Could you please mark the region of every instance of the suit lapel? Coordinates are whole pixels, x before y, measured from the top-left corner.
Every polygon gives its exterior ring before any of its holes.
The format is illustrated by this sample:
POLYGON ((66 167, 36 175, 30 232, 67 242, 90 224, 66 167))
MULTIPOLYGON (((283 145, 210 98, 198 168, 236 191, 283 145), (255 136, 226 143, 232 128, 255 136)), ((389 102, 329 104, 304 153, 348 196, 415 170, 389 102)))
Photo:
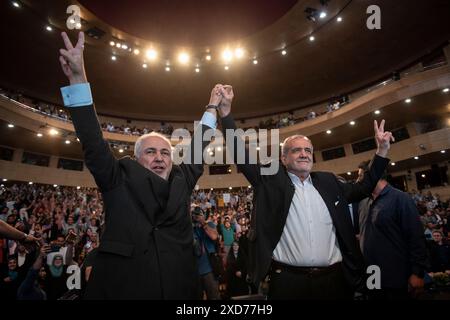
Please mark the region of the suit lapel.
POLYGON ((181 204, 186 204, 182 201, 180 201, 186 194, 187 188, 181 169, 177 166, 174 165, 172 169, 171 176, 169 179, 170 183, 170 187, 168 197, 167 204, 163 214, 161 216, 157 217, 158 223, 162 223, 167 219, 174 216, 176 211, 181 204))

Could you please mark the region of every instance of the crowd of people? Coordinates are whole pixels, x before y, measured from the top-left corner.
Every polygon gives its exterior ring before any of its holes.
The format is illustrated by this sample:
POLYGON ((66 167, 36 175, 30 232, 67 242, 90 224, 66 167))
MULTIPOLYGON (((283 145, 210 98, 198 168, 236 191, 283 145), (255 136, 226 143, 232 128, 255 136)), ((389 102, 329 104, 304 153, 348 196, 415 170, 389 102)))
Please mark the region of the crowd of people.
MULTIPOLYGON (((88 280, 104 223, 104 213, 101 193, 95 188, 78 188, 58 186, 17 183, 0 189, 0 220, 25 233, 30 234, 40 239, 40 245, 7 239, 0 239, 0 296, 4 299, 58 299, 66 295, 69 290, 66 282, 71 273, 67 273, 68 265, 75 265, 81 269, 81 289, 88 280)), ((191 196, 191 212, 195 215, 201 214, 205 222, 217 232, 217 238, 210 243, 212 250, 220 259, 221 265, 215 266, 210 257, 206 257, 212 268, 205 271, 217 285, 212 287, 217 292, 205 289, 205 298, 227 298, 258 293, 257 289, 247 279, 248 249, 248 234, 253 197, 253 188, 236 188, 232 190, 194 190, 191 196)), ((420 212, 427 243, 430 263, 426 278, 429 284, 449 285, 450 271, 450 212, 449 199, 442 201, 438 195, 412 191, 411 195, 420 212)), ((204 268, 200 253, 198 261, 199 273, 204 268)), ((264 285, 258 290, 264 293, 264 285)), ((194 230, 197 219, 193 218, 194 230)))

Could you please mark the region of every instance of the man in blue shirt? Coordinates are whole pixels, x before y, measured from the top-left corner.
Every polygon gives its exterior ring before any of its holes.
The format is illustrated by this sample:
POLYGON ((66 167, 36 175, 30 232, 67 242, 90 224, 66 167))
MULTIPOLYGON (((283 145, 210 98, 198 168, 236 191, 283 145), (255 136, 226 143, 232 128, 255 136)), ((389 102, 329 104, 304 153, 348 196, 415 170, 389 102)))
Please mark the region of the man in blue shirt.
POLYGON ((408 194, 393 187, 386 182, 386 172, 378 183, 371 196, 361 201, 359 205, 360 227, 360 246, 367 264, 379 266, 381 274, 381 289, 368 290, 369 298, 378 299, 408 299, 408 292, 413 297, 417 296, 423 289, 424 283, 423 279, 425 270, 427 266, 427 253, 422 224, 416 207, 413 200, 408 194))

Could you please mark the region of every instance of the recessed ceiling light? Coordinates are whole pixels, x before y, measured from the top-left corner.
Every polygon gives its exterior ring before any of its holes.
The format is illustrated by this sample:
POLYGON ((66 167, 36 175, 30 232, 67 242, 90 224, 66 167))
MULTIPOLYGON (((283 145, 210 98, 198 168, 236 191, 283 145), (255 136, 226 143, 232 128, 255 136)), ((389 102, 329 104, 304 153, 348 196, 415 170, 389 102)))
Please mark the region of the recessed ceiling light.
POLYGON ((412 99, 409 98, 405 100, 405 103, 411 103, 412 99))
POLYGON ((121 48, 121 44, 120 43, 116 43, 116 47, 119 48, 121 48))
POLYGON ((314 36, 310 36, 309 39, 310 41, 314 41, 315 39, 315 37, 314 36))
POLYGON ((245 51, 241 48, 236 48, 234 54, 236 58, 240 59, 244 57, 245 51))
POLYGON ((189 62, 190 58, 189 54, 185 52, 181 52, 178 56, 178 61, 182 64, 187 64, 189 62))
POLYGON ((82 187, 79 186, 77 186, 76 189, 78 190, 82 187))
POLYGON ((7 128, 14 128, 14 126, 15 125, 11 124, 6 125, 9 127, 7 128))
POLYGON ((133 51, 135 55, 139 55, 140 51, 139 49, 134 49, 134 51, 133 51))
POLYGON ((254 65, 258 64, 258 60, 254 59, 253 62, 254 65))
POLYGON ((424 178, 427 176, 424 174, 422 174, 421 177, 424 178))
POLYGON ((49 132, 50 135, 57 135, 58 133, 59 132, 55 129, 50 129, 49 132))
POLYGON ((20 4, 18 2, 14 1, 13 0, 12 4, 14 7, 19 8, 20 8, 20 4))
POLYGON ((417 160, 420 158, 417 156, 415 156, 414 159, 417 160))
POLYGON ((166 66, 165 69, 165 71, 169 72, 171 70, 169 66, 166 66))
POLYGON ((41 133, 37 133, 37 137, 39 137, 39 138, 43 136, 43 134, 41 133))
POLYGON ((321 19, 325 18, 327 15, 327 13, 323 11, 322 11, 319 16, 321 19))
POLYGON ((8 180, 5 178, 1 180, 4 182, 6 182, 8 180))
POLYGON ((355 125, 355 121, 351 121, 350 124, 350 125, 354 126, 355 125))
POLYGON ((286 50, 282 50, 281 53, 282 55, 286 55, 287 53, 287 51, 286 50))
POLYGON ((148 49, 146 52, 146 57, 150 60, 155 60, 157 57, 157 51, 153 49, 148 49))
POLYGON ((250 190, 251 186, 251 185, 249 185, 248 187, 250 190))
POLYGON ((200 69, 199 68, 195 68, 195 72, 198 73, 200 72, 200 69))
POLYGON ((146 63, 143 63, 142 67, 145 68, 147 68, 148 67, 146 63))
POLYGON ((231 50, 227 49, 225 49, 222 53, 222 57, 224 61, 228 62, 232 60, 233 54, 231 50))
POLYGON ((50 32, 53 30, 51 26, 46 26, 46 30, 50 32))
POLYGON ((121 48, 125 50, 129 49, 128 48, 128 46, 126 44, 122 44, 121 48))
POLYGON ((393 162, 392 161, 391 166, 395 166, 396 164, 397 163, 393 162))
POLYGON ((114 55, 110 58, 114 61, 118 60, 116 59, 118 58, 114 55))
POLYGON ((110 41, 110 46, 115 46, 115 42, 114 41, 110 41))
POLYGON ((331 134, 333 132, 331 130, 327 130, 326 132, 327 134, 331 134))
POLYGON ((229 190, 232 190, 232 187, 229 187, 229 190))
POLYGON ((347 172, 347 175, 351 175, 351 172, 347 172))
POLYGON ((30 185, 32 185, 34 183, 30 181, 29 184, 30 185))
POLYGON ((337 17, 337 22, 342 22, 343 18, 342 20, 342 17, 337 17))
POLYGON ((374 113, 375 115, 379 115, 380 114, 380 110, 375 110, 374 113))
POLYGON ((440 153, 445 154, 446 152, 446 150, 441 150, 440 153))
POLYGON ((120 148, 119 151, 119 153, 123 153, 124 151, 124 149, 120 148))
POLYGON ((70 140, 65 140, 65 144, 70 144, 71 143, 70 140))
POLYGON ((52 186, 56 188, 57 186, 57 184, 55 184, 52 186))
POLYGON ((225 66, 224 68, 225 70, 229 70, 229 66, 225 66))
POLYGON ((210 61, 211 59, 211 55, 206 55, 205 59, 206 57, 206 60, 210 61))
POLYGON ((445 93, 449 92, 450 90, 449 88, 444 88, 442 91, 445 93))

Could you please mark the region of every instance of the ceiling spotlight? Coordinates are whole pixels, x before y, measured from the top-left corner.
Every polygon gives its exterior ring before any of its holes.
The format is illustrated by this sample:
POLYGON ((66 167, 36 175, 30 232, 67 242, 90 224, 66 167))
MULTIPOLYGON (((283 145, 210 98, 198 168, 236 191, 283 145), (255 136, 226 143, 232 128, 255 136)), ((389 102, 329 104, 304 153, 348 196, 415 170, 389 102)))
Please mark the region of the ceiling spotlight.
POLYGON ((110 41, 110 46, 115 46, 115 42, 114 41, 110 41))
POLYGON ((81 142, 80 141, 78 137, 76 138, 77 142, 81 142))
POLYGON ((228 62, 232 60, 233 54, 230 49, 225 49, 222 54, 222 57, 224 61, 228 62))
POLYGON ((53 187, 56 188, 57 186, 57 184, 54 184, 53 187))
POLYGON ((46 26, 46 30, 50 32, 53 30, 51 26, 46 26))
POLYGON ((78 190, 82 187, 79 186, 77 186, 76 189, 78 190))
POLYGON ((393 162, 392 161, 391 166, 395 166, 396 164, 397 163, 393 162))
POLYGON ((286 50, 282 50, 281 53, 283 56, 287 54, 287 51, 286 50))
POLYGON ((449 92, 450 90, 449 88, 444 88, 442 91, 445 93, 449 92))
POLYGON ((195 72, 198 73, 200 72, 200 69, 199 68, 195 68, 195 72))
POLYGON ((337 22, 342 22, 343 18, 342 20, 342 17, 337 17, 337 22))
POLYGON ((421 175, 422 178, 426 178, 426 175, 424 174, 421 175))
POLYGON ((114 55, 110 58, 114 61, 118 60, 116 59, 118 58, 114 55))
POLYGON ((71 143, 70 140, 65 140, 65 144, 70 144, 71 143))
POLYGON ((224 68, 225 70, 229 70, 229 66, 225 66, 224 68))
POLYGON ((441 150, 440 153, 445 154, 446 152, 446 150, 441 150))
POLYGON ((229 168, 228 171, 230 174, 232 172, 231 168, 229 168))
POLYGON ((241 48, 236 48, 235 51, 235 57, 239 59, 244 57, 244 50, 241 48))
POLYGON ((30 181, 29 184, 30 185, 32 185, 34 183, 30 181))
POLYGON ((53 136, 58 134, 59 132, 55 129, 50 129, 49 132, 50 135, 54 135, 53 136))
POLYGON ((311 42, 315 40, 315 37, 314 36, 310 36, 309 39, 311 42))
POLYGON ((333 132, 331 130, 327 130, 326 132, 327 134, 331 134, 333 132))
POLYGON ((185 52, 183 52, 178 55, 178 61, 182 64, 186 64, 188 63, 190 59, 189 55, 185 52))
POLYGON ((412 100, 409 98, 408 97, 405 101, 405 103, 411 103, 412 100))
POLYGON ((11 124, 6 125, 9 127, 7 128, 14 128, 14 126, 15 125, 11 124))
POLYGON ((232 187, 229 187, 229 190, 232 190, 232 187))
POLYGON ((157 57, 157 51, 153 49, 148 49, 146 52, 146 57, 150 60, 155 60, 157 57))
POLYGON ((171 70, 169 66, 166 66, 165 69, 165 71, 169 72, 171 70))
POLYGON ((251 186, 251 185, 249 185, 248 187, 250 190, 251 186))
POLYGON ((1 180, 4 182, 7 182, 7 179, 5 178, 1 180))
POLYGON ((121 44, 120 43, 116 43, 116 47, 119 48, 121 48, 121 44))
POLYGON ((354 126, 355 125, 355 121, 351 121, 350 124, 350 125, 354 126))
POLYGON ((18 2, 14 1, 13 0, 12 4, 14 7, 19 8, 20 8, 20 4, 18 2))
POLYGON ((380 114, 380 110, 378 110, 374 111, 375 116, 376 115, 379 115, 380 114))
POLYGON ((211 55, 206 55, 206 57, 205 57, 207 61, 210 61, 211 59, 211 55))
POLYGON ((123 147, 122 149, 121 147, 119 150, 119 153, 123 153, 124 151, 123 147))
POLYGON ((146 63, 143 63, 142 66, 143 68, 147 68, 148 67, 146 63))
POLYGON ((414 159, 417 160, 420 158, 417 156, 415 156, 414 159))
POLYGON ((351 174, 351 172, 346 172, 348 173, 346 174, 350 176, 351 174))
POLYGON ((258 60, 254 59, 253 62, 254 65, 258 64, 258 60))
POLYGON ((128 48, 129 47, 125 44, 122 44, 121 47, 122 49, 127 50, 128 48))
POLYGON ((43 136, 43 134, 41 133, 37 133, 37 137, 39 137, 39 138, 43 136))
POLYGON ((133 51, 135 55, 139 55, 140 51, 139 49, 134 49, 134 51, 133 51))
POLYGON ((324 11, 322 11, 319 16, 321 19, 325 18, 327 15, 328 14, 324 11))

